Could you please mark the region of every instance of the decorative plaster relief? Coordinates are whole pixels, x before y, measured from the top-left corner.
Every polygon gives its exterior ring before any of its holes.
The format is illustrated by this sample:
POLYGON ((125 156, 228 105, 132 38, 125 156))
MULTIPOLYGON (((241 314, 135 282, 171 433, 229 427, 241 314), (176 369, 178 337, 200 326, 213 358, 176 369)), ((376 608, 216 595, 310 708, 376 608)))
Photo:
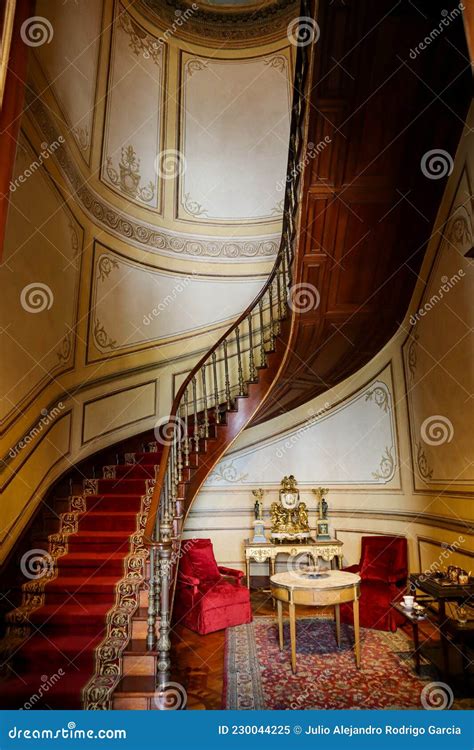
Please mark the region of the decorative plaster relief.
POLYGON ((82 245, 82 231, 48 179, 43 167, 39 167, 28 144, 23 138, 18 147, 13 180, 17 187, 11 192, 1 279, 4 332, 2 336, 2 396, 1 419, 32 397, 40 385, 73 366, 76 316, 82 245))
POLYGON ((381 380, 375 380, 356 394, 319 416, 309 416, 308 421, 285 432, 266 438, 257 444, 228 455, 224 461, 218 464, 206 483, 206 487, 223 486, 227 485, 262 486, 279 484, 283 475, 292 473, 297 477, 299 485, 387 485, 398 477, 398 454, 392 393, 389 385, 381 380))
POLYGON ((62 0, 38 0, 36 7, 36 14, 49 20, 54 31, 49 41, 37 47, 35 52, 56 99, 66 119, 73 137, 87 162, 89 162, 94 110, 97 73, 102 21, 102 0, 84 0, 80 3, 66 3, 62 0))
POLYGON ((248 305, 264 283, 264 279, 254 277, 233 279, 229 278, 203 277, 192 274, 171 274, 116 254, 99 245, 94 270, 90 337, 98 352, 105 353, 146 345, 185 335, 233 319, 248 305))
MULTIPOLYGON (((120 239, 128 243, 165 256, 191 257, 195 259, 216 260, 225 260, 230 262, 245 261, 249 259, 268 259, 275 255, 279 246, 280 238, 278 234, 242 237, 222 236, 207 236, 178 233, 159 229, 154 225, 137 221, 131 216, 115 209, 111 204, 105 201, 84 181, 64 143, 51 157, 57 161, 78 202, 95 223, 120 239)), ((29 111, 33 116, 42 135, 50 144, 58 141, 59 131, 52 122, 46 108, 32 91, 27 90, 25 95, 29 111)))
POLYGON ((282 217, 282 192, 278 188, 285 176, 288 147, 291 98, 290 93, 290 60, 287 50, 272 55, 241 59, 224 59, 182 56, 182 85, 180 149, 187 167, 179 178, 180 186, 179 217, 189 221, 234 223, 238 221, 258 222, 282 217))
POLYGON ((155 160, 161 149, 162 120, 164 92, 165 46, 145 31, 125 10, 121 4, 117 4, 113 35, 108 92, 107 111, 104 129, 104 157, 101 180, 132 201, 159 209, 159 187, 155 160))
POLYGON ((419 308, 411 317, 412 329, 403 349, 411 438, 415 489, 426 491, 429 487, 444 486, 466 488, 474 482, 472 458, 472 433, 471 426, 474 422, 474 369, 472 365, 472 354, 474 350, 474 313, 472 305, 474 294, 474 268, 465 253, 472 245, 473 229, 470 199, 464 197, 470 195, 468 178, 464 173, 459 185, 452 215, 446 224, 419 308))

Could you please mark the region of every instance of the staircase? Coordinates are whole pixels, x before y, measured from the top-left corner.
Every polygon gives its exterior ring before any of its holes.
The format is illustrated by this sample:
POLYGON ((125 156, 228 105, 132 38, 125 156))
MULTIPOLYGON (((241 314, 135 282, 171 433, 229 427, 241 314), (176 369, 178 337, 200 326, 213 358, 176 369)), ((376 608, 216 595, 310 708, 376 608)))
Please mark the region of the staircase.
MULTIPOLYGON (((304 164, 305 94, 312 45, 302 44, 297 49, 282 240, 273 269, 259 295, 187 376, 173 402, 170 417, 155 436, 145 434, 143 450, 125 453, 115 464, 102 467, 103 479, 84 479, 82 494, 70 496, 69 511, 61 514, 59 532, 50 536, 41 574, 24 584, 22 605, 8 615, 8 633, 0 648, 12 676, 0 688, 2 707, 55 708, 120 709, 162 709, 182 707, 183 698, 173 678, 170 654, 170 630, 175 582, 180 554, 181 536, 187 513, 210 472, 270 395, 288 356, 288 344, 295 317, 292 301, 298 279, 294 278, 300 181, 304 164)), ((314 5, 304 0, 301 4, 301 40, 305 41, 304 21, 314 10, 314 5)))

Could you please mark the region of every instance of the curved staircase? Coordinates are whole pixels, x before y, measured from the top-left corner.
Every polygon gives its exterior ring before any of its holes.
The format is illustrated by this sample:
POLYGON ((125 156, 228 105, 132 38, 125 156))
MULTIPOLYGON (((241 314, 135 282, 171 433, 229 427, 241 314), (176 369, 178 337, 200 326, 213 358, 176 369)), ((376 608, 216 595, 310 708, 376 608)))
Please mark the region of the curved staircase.
MULTIPOLYGON (((60 515, 58 533, 49 536, 41 560, 23 588, 22 605, 9 614, 7 636, 0 645, 1 663, 8 663, 9 679, 0 685, 1 707, 106 709, 110 708, 169 709, 176 693, 170 656, 170 627, 175 580, 185 517, 205 480, 272 391, 284 364, 295 316, 292 306, 298 215, 299 195, 305 143, 305 91, 312 45, 303 44, 297 48, 282 239, 273 270, 258 296, 188 375, 174 399, 170 417, 158 435, 145 434, 143 451, 125 453, 114 463, 102 467, 103 478, 84 479, 82 494, 70 496, 68 511, 60 515)), ((314 3, 302 0, 300 12, 303 21, 314 12, 314 3)))

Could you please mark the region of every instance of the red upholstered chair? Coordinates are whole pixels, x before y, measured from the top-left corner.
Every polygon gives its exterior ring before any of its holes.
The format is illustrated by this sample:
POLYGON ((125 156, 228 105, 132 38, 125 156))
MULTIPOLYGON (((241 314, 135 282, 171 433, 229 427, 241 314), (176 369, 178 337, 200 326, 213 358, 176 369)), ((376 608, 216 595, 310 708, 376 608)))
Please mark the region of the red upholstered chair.
POLYGON ((217 565, 210 539, 195 539, 183 543, 178 575, 174 609, 175 622, 180 622, 193 631, 203 635, 229 627, 251 622, 252 616, 249 589, 242 585, 243 572, 222 566, 217 565))
MULTIPOLYGON (((361 577, 361 596, 359 601, 360 613, 360 626, 368 628, 389 631, 395 631, 398 625, 402 624, 404 618, 391 607, 391 602, 405 593, 408 572, 407 551, 407 542, 405 537, 382 535, 384 536, 363 536, 361 540, 361 558, 359 563, 344 569, 348 571, 358 573, 361 577)), ((341 608, 341 621, 353 624, 352 604, 343 604, 341 608)))

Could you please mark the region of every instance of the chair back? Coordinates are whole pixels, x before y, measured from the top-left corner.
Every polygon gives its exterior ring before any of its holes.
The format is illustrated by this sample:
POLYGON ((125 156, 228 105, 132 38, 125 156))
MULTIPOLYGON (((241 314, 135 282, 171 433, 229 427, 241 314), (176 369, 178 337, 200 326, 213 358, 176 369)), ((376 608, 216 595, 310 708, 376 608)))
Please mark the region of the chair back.
POLYGON ((181 557, 179 567, 181 573, 188 576, 192 576, 202 581, 210 581, 219 579, 221 577, 213 551, 212 542, 210 539, 192 539, 183 541, 181 548, 181 557))
POLYGON ((408 577, 408 568, 407 541, 405 537, 399 536, 379 535, 381 536, 363 536, 361 540, 361 552, 360 569, 362 578, 372 578, 376 580, 387 580, 396 576, 398 580, 408 577))

